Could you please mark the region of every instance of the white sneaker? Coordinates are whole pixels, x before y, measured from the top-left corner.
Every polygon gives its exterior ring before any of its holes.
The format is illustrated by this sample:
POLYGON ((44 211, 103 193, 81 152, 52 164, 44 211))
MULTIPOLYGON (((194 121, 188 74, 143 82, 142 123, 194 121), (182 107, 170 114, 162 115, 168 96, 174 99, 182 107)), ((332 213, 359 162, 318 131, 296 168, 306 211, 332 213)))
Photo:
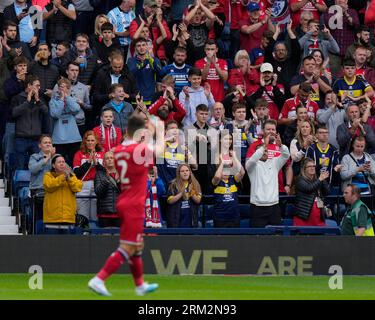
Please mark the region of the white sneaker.
POLYGON ((153 227, 153 223, 151 221, 147 221, 149 222, 146 222, 146 228, 150 228, 153 227))
POLYGON ((91 290, 100 295, 107 296, 111 296, 111 293, 107 290, 103 281, 97 277, 93 277, 88 283, 88 286, 91 290))
POLYGON ((159 285, 157 283, 147 284, 149 283, 144 283, 140 286, 136 287, 135 291, 137 296, 142 296, 148 293, 150 293, 158 289, 159 285))

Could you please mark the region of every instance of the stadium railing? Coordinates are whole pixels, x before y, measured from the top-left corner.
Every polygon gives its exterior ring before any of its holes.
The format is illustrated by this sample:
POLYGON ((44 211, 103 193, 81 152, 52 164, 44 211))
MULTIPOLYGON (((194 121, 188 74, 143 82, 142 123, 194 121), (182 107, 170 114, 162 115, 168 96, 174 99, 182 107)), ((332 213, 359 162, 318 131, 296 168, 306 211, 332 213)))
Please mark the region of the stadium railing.
MULTIPOLYGON (((324 235, 336 235, 340 234, 340 229, 338 226, 342 216, 340 213, 340 206, 344 203, 342 195, 331 195, 326 197, 326 200, 332 204, 337 205, 335 214, 330 223, 323 227, 309 227, 293 226, 290 218, 283 219, 283 225, 269 226, 262 228, 240 227, 242 228, 212 228, 209 223, 207 214, 208 208, 214 201, 214 196, 210 195, 203 195, 201 204, 200 227, 196 228, 145 228, 145 234, 166 235, 180 234, 181 235, 193 235, 197 234, 204 235, 212 235, 229 234, 234 235, 238 234, 253 235, 265 235, 269 234, 290 235, 301 235, 306 234, 315 235, 319 234, 324 235)), ((91 234, 95 235, 104 234, 119 234, 119 228, 99 228, 95 224, 86 229, 76 227, 74 233, 77 234, 91 234)), ((295 201, 295 196, 284 195, 280 195, 280 202, 286 206, 295 201)), ((238 195, 240 205, 250 205, 250 196, 246 195, 238 195)), ((32 228, 34 234, 36 222, 34 218, 34 209, 32 204, 31 212, 32 228)), ((361 199, 368 199, 372 205, 373 196, 369 195, 363 195, 361 199)), ((95 196, 77 196, 77 199, 81 198, 86 199, 95 199, 95 196)), ((36 196, 31 199, 31 203, 34 204, 36 196)), ((166 195, 160 200, 166 202, 166 195)))

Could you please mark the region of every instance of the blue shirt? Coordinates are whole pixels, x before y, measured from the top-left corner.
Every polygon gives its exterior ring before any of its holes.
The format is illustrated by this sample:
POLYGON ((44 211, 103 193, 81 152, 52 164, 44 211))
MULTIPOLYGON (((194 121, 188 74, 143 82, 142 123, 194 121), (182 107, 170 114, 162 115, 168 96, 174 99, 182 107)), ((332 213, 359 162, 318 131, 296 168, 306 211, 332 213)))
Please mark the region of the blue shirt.
POLYGON ((185 86, 189 86, 188 75, 188 73, 191 68, 191 66, 186 64, 180 67, 176 66, 175 63, 173 63, 162 68, 162 77, 166 76, 167 75, 171 75, 175 80, 175 84, 174 88, 176 92, 176 96, 177 95, 181 92, 183 87, 185 86))
MULTIPOLYGON (((19 21, 19 26, 18 24, 19 29, 19 33, 20 41, 27 43, 30 43, 32 39, 34 36, 34 30, 31 21, 30 15, 28 15, 19 21)), ((28 11, 27 5, 23 7, 18 7, 14 2, 14 6, 15 10, 17 16, 22 13, 22 10, 26 8, 28 11)))
POLYGON ((162 158, 158 159, 164 163, 157 163, 158 172, 158 176, 162 179, 166 187, 172 180, 176 178, 176 172, 178 165, 185 162, 185 153, 182 149, 180 144, 176 146, 167 141, 165 151, 162 158))
POLYGON ((225 221, 231 221, 236 220, 240 218, 240 214, 238 204, 238 196, 237 198, 238 190, 235 181, 234 177, 231 175, 227 181, 221 180, 214 190, 214 219, 225 221))
MULTIPOLYGON (((114 26, 116 32, 122 32, 127 31, 125 30, 129 28, 131 22, 135 19, 135 13, 132 11, 125 12, 121 11, 119 7, 117 7, 108 12, 107 16, 108 16, 109 20, 114 26)), ((125 46, 129 45, 131 41, 130 37, 118 37, 121 46, 125 46)))

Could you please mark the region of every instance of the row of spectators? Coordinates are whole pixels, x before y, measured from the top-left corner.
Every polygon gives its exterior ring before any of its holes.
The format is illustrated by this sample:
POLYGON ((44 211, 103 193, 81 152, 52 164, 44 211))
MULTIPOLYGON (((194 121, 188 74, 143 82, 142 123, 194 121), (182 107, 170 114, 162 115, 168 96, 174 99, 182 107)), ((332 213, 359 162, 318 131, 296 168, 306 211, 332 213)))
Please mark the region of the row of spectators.
MULTIPOLYGON (((122 141, 129 117, 134 114, 148 119, 154 115, 165 122, 165 151, 157 156, 157 165, 150 173, 146 225, 160 227, 164 216, 168 226, 197 226, 198 208, 202 194, 215 196, 214 220, 215 226, 239 226, 238 194, 250 194, 252 226, 260 227, 281 222, 278 195, 282 193, 297 195, 295 225, 324 225, 322 202, 325 194, 339 194, 350 182, 359 187, 362 193, 371 193, 375 169, 373 159, 375 148, 373 96, 375 49, 371 41, 371 29, 363 24, 364 2, 343 0, 262 1, 140 1, 124 0, 117 4, 113 1, 36 1, 10 0, 3 13, 3 35, 0 42, 0 134, 3 139, 3 157, 12 152, 16 155, 15 169, 31 169, 33 177, 30 188, 33 195, 48 194, 47 172, 67 187, 72 178, 71 191, 81 196, 94 197, 109 188, 96 188, 95 180, 104 172, 114 189, 118 174, 114 172, 112 149, 122 141), (298 202, 300 193, 314 194, 306 206, 298 202), (167 207, 158 204, 157 198, 167 193, 167 207), (339 14, 334 16, 329 7, 335 4, 339 14), (309 188, 313 179, 320 181, 313 190, 309 188), (340 20, 339 26, 331 22, 335 19, 340 20), (307 183, 298 183, 300 179, 307 179, 307 183)), ((96 206, 95 200, 79 198, 78 213, 90 220, 99 220, 101 227, 117 224, 115 207, 102 209, 100 202, 109 203, 106 195, 96 206)), ((44 221, 72 223, 75 215, 68 219, 44 221)), ((42 212, 40 203, 36 215, 41 219, 42 212)), ((44 207, 60 203, 54 200, 44 207)), ((51 212, 60 218, 54 206, 51 212)))

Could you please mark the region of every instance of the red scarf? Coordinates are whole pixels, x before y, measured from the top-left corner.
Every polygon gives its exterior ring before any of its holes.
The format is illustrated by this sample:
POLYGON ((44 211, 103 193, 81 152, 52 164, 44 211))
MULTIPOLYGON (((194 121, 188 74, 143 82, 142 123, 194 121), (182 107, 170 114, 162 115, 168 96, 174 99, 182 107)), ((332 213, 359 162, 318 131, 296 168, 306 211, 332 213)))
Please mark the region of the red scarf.
POLYGON ((146 227, 157 228, 163 227, 162 226, 160 220, 160 216, 158 208, 157 188, 154 182, 149 189, 148 187, 147 193, 146 204, 146 227), (152 194, 152 209, 151 206, 150 200, 151 198, 151 192, 152 194))

